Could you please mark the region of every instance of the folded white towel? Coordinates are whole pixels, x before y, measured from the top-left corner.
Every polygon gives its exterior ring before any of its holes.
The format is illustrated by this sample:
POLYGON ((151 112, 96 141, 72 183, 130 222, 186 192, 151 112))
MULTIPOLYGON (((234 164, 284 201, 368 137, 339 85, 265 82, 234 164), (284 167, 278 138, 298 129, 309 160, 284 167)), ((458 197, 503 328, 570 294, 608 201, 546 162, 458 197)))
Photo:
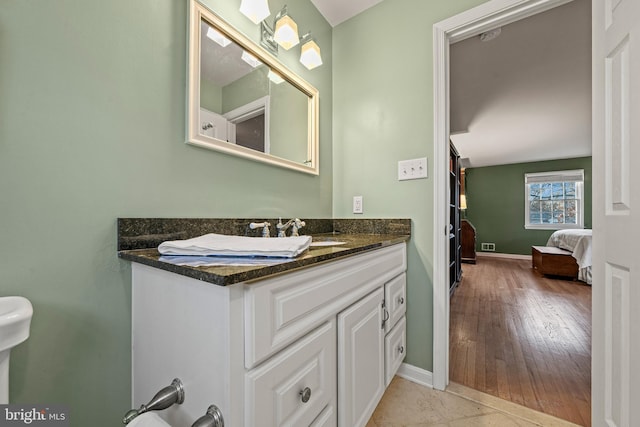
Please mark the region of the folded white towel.
POLYGON ((312 240, 311 236, 305 236, 278 238, 265 238, 209 234, 186 240, 166 241, 159 245, 158 250, 162 255, 187 255, 210 256, 241 256, 245 257, 258 256, 292 258, 298 256, 308 248, 312 240))

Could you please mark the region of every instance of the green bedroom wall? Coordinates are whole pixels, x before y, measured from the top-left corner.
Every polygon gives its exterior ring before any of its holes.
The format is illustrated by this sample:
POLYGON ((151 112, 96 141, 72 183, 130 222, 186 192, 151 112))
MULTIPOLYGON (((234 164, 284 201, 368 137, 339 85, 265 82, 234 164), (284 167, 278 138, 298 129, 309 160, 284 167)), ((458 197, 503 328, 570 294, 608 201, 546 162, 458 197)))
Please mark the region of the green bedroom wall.
POLYGON ((592 219, 591 157, 578 158, 474 168, 467 168, 465 172, 467 203, 466 218, 476 227, 476 249, 479 253, 482 241, 495 243, 496 252, 501 253, 531 255, 531 245, 546 245, 547 240, 554 230, 528 230, 524 228, 525 214, 525 195, 524 174, 529 173, 580 169, 584 169, 585 176, 584 195, 585 228, 592 228, 592 219))
MULTIPOLYGON (((312 176, 185 144, 187 0, 3 0, 0 9, 0 156, 0 295, 23 295, 35 306, 30 338, 11 352, 11 403, 44 403, 69 405, 72 427, 104 427, 118 425, 124 413, 131 407, 131 297, 130 264, 116 257, 116 217, 332 217, 332 29, 308 0, 290 0, 287 7, 302 28, 312 30, 323 52, 324 65, 310 72, 300 64, 294 50, 281 53, 280 60, 319 89, 321 98, 320 149, 320 176, 312 176)), ((259 36, 259 28, 237 12, 240 2, 207 0, 212 9, 255 41, 259 36)), ((272 11, 283 7, 284 1, 270 1, 272 11)))
POLYGON ((387 0, 334 28, 333 37, 333 87, 334 217, 407 217, 412 219, 412 238, 408 246, 407 319, 407 363, 431 372, 433 361, 433 228, 434 192, 432 178, 398 182, 397 177, 397 161, 419 157, 428 157, 428 171, 433 170, 433 43, 432 38, 433 24, 480 4, 484 0, 430 0, 387 0), (356 195, 363 195, 364 215, 352 215, 352 198, 356 195))

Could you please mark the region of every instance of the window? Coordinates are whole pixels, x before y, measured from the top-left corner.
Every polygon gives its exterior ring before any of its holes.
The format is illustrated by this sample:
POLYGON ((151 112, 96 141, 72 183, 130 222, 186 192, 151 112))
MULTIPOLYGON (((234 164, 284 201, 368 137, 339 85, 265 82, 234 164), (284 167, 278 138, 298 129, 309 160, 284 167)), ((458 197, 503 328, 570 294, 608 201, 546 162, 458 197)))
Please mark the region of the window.
POLYGON ((567 171, 561 171, 525 174, 526 207, 525 212, 525 229, 551 229, 584 228, 584 203, 583 198, 584 170, 571 170, 567 171))

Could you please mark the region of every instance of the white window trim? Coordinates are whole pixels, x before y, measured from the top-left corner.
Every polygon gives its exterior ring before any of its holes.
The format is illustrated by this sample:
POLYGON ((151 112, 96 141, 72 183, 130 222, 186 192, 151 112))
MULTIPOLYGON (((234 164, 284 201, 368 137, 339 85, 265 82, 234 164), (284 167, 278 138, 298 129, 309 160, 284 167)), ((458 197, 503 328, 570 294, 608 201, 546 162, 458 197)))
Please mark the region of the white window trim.
POLYGON ((578 170, 555 171, 525 174, 525 229, 542 230, 580 229, 584 229, 584 169, 578 170), (576 217, 576 224, 561 224, 557 223, 547 224, 529 224, 530 215, 530 197, 529 186, 533 183, 558 182, 576 182, 576 199, 578 202, 578 211, 576 217))

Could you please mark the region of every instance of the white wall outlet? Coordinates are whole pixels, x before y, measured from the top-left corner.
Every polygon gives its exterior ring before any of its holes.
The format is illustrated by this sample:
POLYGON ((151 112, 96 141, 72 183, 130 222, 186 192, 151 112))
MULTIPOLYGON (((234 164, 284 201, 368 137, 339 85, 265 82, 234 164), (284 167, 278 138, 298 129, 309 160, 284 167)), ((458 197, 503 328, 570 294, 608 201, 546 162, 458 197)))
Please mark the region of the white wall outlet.
POLYGON ((356 214, 362 214, 363 212, 363 197, 361 196, 354 196, 353 199, 353 213, 356 214))
POLYGON ((481 245, 481 251, 491 251, 495 252, 495 243, 488 243, 482 242, 481 245))
POLYGON ((398 161, 398 180, 402 180, 421 179, 428 177, 427 168, 427 157, 423 158, 420 158, 408 160, 398 161))

